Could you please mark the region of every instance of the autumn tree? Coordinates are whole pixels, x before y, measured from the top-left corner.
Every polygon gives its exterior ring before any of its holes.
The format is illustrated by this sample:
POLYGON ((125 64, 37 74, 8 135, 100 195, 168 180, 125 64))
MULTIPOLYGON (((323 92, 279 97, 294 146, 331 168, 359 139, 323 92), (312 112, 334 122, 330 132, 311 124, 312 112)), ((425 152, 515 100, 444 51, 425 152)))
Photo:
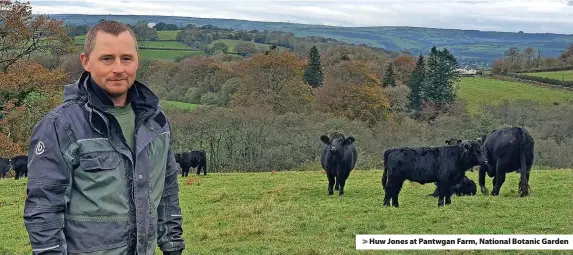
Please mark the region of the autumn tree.
POLYGON ((289 112, 299 112, 304 111, 312 100, 311 88, 304 83, 303 78, 303 63, 298 59, 294 53, 286 52, 273 52, 268 55, 260 54, 254 55, 252 59, 246 60, 240 66, 243 83, 231 97, 231 106, 258 106, 270 109, 276 113, 281 114, 289 112))
POLYGON ((386 119, 390 116, 389 111, 390 106, 389 101, 381 86, 381 82, 373 72, 372 68, 365 62, 350 60, 340 62, 329 68, 329 72, 326 75, 324 86, 317 90, 315 103, 318 110, 331 113, 353 119, 360 120, 373 125, 379 121, 386 119))
POLYGON ((323 80, 323 75, 321 63, 320 59, 320 55, 316 46, 313 46, 310 50, 308 57, 308 65, 304 73, 304 81, 314 88, 322 86, 323 80))
POLYGON ((0 72, 0 90, 3 106, 2 113, 3 117, 0 121, 0 131, 13 144, 9 144, 0 143, 0 147, 6 146, 17 149, 14 153, 20 154, 24 153, 28 146, 31 133, 35 124, 53 108, 61 102, 61 93, 62 87, 70 81, 68 76, 61 68, 51 71, 36 63, 20 61, 10 67, 7 72, 0 72))
POLYGON ((396 81, 395 74, 392 67, 392 63, 391 65, 390 63, 385 71, 383 81, 383 87, 391 86, 394 87, 396 86, 396 81))
POLYGON ((410 108, 416 112, 418 112, 421 108, 422 96, 423 98, 422 92, 422 88, 424 83, 425 75, 425 69, 424 56, 420 55, 417 62, 414 70, 409 80, 408 85, 410 88, 410 97, 409 95, 410 103, 410 108))
POLYGON ((0 5, 0 67, 2 72, 7 72, 9 67, 21 59, 37 53, 57 55, 63 55, 71 50, 72 42, 71 38, 67 35, 63 25, 63 21, 55 20, 50 18, 46 15, 40 15, 32 18, 32 9, 30 3, 11 2, 6 4, 0 5))
POLYGON ((396 80, 398 82, 401 84, 408 84, 408 82, 416 65, 416 58, 412 56, 406 55, 402 55, 404 56, 399 56, 393 59, 392 62, 393 70, 395 74, 396 80))

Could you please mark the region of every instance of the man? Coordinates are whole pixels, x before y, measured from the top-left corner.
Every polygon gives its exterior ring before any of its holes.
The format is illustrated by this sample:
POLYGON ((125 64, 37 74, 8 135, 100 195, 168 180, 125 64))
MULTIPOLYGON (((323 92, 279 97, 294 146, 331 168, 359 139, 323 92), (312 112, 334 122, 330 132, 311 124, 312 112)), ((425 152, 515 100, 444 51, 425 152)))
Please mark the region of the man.
POLYGON ((177 168, 171 148, 170 127, 166 117, 158 104, 159 100, 149 88, 135 80, 139 62, 137 43, 133 31, 126 26, 114 21, 104 21, 91 28, 86 37, 84 51, 80 58, 85 71, 76 83, 64 87, 64 102, 49 113, 34 128, 29 149, 28 196, 25 203, 24 220, 34 255, 88 253, 99 254, 152 255, 158 245, 163 254, 181 254, 185 247, 182 235, 182 219, 178 196, 177 168))

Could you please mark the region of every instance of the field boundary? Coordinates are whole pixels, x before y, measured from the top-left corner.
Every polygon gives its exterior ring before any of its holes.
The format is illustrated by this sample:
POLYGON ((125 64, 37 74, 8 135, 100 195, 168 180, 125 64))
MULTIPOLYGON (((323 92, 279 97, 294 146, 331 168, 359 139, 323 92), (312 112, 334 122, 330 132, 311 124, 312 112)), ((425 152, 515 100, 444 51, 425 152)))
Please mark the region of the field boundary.
MULTIPOLYGON (((533 80, 525 79, 507 75, 498 75, 492 74, 488 77, 490 78, 505 81, 510 81, 523 83, 535 85, 541 87, 560 90, 566 91, 573 92, 573 88, 565 86, 546 83, 541 82, 533 80)), ((523 76, 525 75, 521 75, 519 76, 523 76)))

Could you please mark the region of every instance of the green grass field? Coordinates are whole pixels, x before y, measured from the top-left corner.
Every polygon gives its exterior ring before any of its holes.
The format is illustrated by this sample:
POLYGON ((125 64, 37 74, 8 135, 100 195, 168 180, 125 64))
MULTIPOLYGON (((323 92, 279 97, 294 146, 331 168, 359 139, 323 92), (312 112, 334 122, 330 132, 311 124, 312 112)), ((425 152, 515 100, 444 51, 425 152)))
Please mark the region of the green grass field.
MULTIPOLYGON (((212 47, 215 43, 220 42, 222 42, 226 44, 229 48, 229 52, 232 53, 236 53, 235 48, 236 44, 239 42, 241 42, 241 40, 236 40, 222 39, 218 39, 220 40, 216 40, 209 44, 209 47, 212 47)), ((272 45, 268 44, 255 43, 255 44, 257 48, 270 49, 268 48, 272 45)), ((287 49, 283 47, 278 47, 280 51, 285 50, 287 49)))
MULTIPOLYGON (((400 195, 400 208, 382 208, 383 194, 380 183, 381 170, 357 170, 352 172, 346 184, 344 197, 327 195, 327 177, 318 171, 265 173, 211 173, 206 176, 179 177, 184 236, 187 248, 183 254, 516 254, 567 254, 566 251, 541 252, 521 251, 370 251, 359 252, 355 250, 355 234, 570 234, 573 221, 571 210, 573 206, 573 170, 533 170, 530 177, 532 194, 525 198, 517 197, 518 174, 509 173, 498 197, 486 196, 479 193, 471 197, 452 197, 452 204, 443 208, 437 208, 437 199, 425 196, 434 190, 434 184, 421 185, 405 182, 400 195)), ((31 249, 22 216, 25 197, 26 178, 19 180, 0 178, 0 254, 29 254, 31 249)), ((477 182, 477 172, 468 172, 468 176, 477 182)), ((487 178, 487 187, 491 190, 491 179, 487 178)))
POLYGON ((159 39, 159 40, 166 41, 172 40, 176 40, 177 34, 180 31, 159 31, 157 32, 159 39))
POLYGON ((190 111, 198 107, 200 105, 187 103, 182 102, 172 101, 160 100, 160 103, 162 107, 171 107, 185 110, 190 111))
POLYGON ((203 55, 204 53, 200 51, 177 50, 171 50, 149 49, 141 49, 140 51, 140 55, 142 59, 156 59, 174 61, 176 57, 200 55, 203 55))
POLYGON ((567 70, 563 71, 545 72, 525 73, 527 75, 539 77, 544 77, 553 79, 569 81, 573 81, 573 70, 567 70))
POLYGON ((510 101, 521 100, 531 100, 539 103, 543 105, 550 105, 554 102, 562 103, 573 99, 573 92, 566 91, 542 87, 530 84, 475 77, 465 77, 461 79, 458 95, 459 99, 467 101, 468 105, 470 111, 475 111, 480 105, 489 104, 497 104, 506 100, 510 101))

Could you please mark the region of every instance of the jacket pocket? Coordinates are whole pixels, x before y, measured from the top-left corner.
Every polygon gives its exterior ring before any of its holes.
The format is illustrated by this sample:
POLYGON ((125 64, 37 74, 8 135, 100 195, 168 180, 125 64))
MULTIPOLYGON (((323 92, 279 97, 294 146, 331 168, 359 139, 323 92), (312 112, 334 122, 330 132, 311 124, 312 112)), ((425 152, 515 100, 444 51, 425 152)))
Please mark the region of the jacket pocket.
POLYGON ((127 218, 110 219, 100 218, 94 218, 78 217, 66 215, 64 232, 68 248, 68 253, 73 254, 82 254, 86 253, 103 254, 126 254, 129 241, 129 222, 127 218))
POLYGON ((80 166, 87 172, 98 172, 106 170, 113 170, 117 168, 121 160, 119 153, 112 151, 107 151, 105 152, 96 152, 85 154, 87 155, 82 155, 79 159, 80 166))
POLYGON ((128 189, 128 185, 126 173, 126 161, 119 152, 110 150, 106 151, 102 151, 83 153, 78 156, 79 167, 74 171, 68 213, 72 215, 99 216, 118 216, 127 215, 129 211, 128 189))

